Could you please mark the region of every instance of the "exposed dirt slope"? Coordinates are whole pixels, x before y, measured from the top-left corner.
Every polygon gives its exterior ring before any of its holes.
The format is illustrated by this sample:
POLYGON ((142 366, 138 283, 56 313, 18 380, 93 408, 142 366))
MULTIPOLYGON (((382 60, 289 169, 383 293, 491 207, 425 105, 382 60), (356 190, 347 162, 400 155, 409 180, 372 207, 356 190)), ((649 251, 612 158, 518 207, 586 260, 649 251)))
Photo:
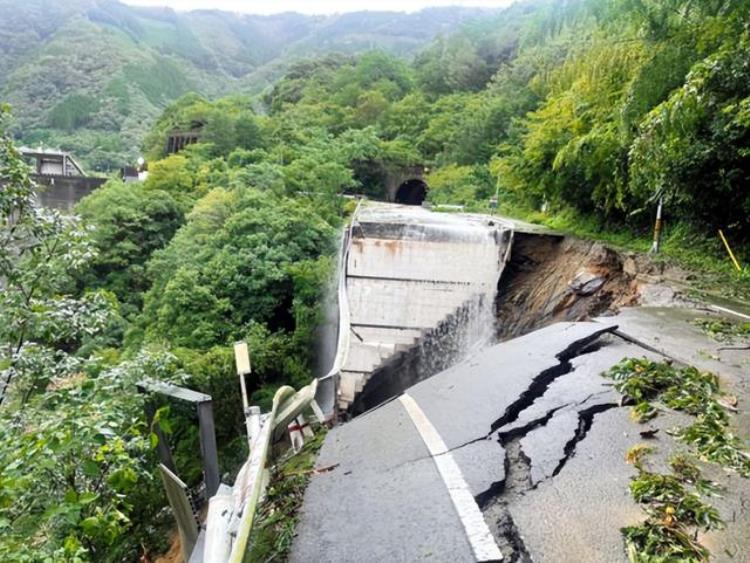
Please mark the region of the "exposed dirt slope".
POLYGON ((679 299, 678 292, 661 282, 664 276, 673 279, 685 278, 686 273, 675 269, 665 270, 665 266, 633 253, 623 254, 599 243, 561 236, 516 233, 511 258, 500 281, 497 300, 498 339, 506 340, 559 321, 578 321, 616 311, 620 307, 636 305, 643 301, 651 302, 673 302, 679 299))

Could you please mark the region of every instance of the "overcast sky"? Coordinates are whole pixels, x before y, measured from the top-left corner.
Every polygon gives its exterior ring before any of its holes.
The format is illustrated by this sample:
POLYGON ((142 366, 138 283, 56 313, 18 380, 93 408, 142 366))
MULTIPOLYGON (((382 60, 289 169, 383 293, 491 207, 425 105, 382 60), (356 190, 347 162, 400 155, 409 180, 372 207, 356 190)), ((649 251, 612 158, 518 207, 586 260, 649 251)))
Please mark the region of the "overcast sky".
POLYGON ((269 0, 123 0, 126 4, 152 6, 169 6, 176 10, 211 9, 219 9, 228 11, 259 14, 264 14, 293 11, 309 14, 326 14, 364 10, 391 11, 415 11, 426 7, 443 6, 489 7, 502 7, 511 4, 514 0, 269 0))

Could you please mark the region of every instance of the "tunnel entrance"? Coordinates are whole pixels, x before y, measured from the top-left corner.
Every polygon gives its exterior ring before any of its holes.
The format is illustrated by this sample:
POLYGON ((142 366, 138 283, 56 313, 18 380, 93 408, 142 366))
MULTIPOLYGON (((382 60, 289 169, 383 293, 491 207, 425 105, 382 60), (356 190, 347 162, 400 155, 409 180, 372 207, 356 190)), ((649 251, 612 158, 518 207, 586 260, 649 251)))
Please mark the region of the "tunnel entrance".
POLYGON ((396 192, 395 201, 397 203, 409 205, 422 205, 426 197, 428 186, 423 180, 417 179, 411 179, 402 183, 398 188, 396 192))

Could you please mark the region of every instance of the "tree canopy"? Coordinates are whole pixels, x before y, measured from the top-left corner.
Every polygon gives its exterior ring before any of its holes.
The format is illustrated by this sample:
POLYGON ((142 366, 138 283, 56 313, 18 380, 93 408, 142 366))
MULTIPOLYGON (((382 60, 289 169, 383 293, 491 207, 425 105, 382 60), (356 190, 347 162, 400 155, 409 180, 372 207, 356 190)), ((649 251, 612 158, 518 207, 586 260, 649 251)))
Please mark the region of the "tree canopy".
MULTIPOLYGON (((74 132, 96 161, 124 149, 93 133, 117 105, 121 93, 149 100, 154 124, 139 148, 149 157, 149 177, 140 184, 113 180, 79 202, 72 216, 37 207, 32 180, 9 134, 7 108, 0 110, 0 397, 0 558, 9 560, 62 559, 77 560, 134 559, 159 546, 162 498, 155 476, 154 436, 141 417, 145 399, 133 390, 144 377, 176 381, 213 395, 223 470, 231 473, 247 450, 230 344, 246 339, 253 354, 252 400, 265 407, 280 384, 304 385, 315 374, 316 338, 336 259, 338 231, 353 206, 350 194, 386 199, 388 186, 407 175, 423 176, 429 187, 428 202, 486 210, 496 193, 505 209, 573 211, 594 222, 639 230, 650 224, 655 201, 663 196, 670 216, 695 229, 726 228, 746 249, 750 239, 750 65, 750 3, 745 0, 529 0, 437 38, 410 61, 385 49, 356 49, 295 59, 262 94, 217 98, 191 91, 193 84, 175 69, 183 56, 204 70, 214 64, 239 71, 249 60, 213 59, 200 42, 178 56, 161 54, 152 71, 120 61, 135 90, 115 75, 104 97, 72 92, 58 99, 48 115, 55 130, 74 132), (174 131, 198 131, 198 142, 168 155, 166 139, 174 131), (157 117, 156 105, 172 100, 157 117)), ((198 439, 190 413, 171 404, 158 412, 188 485, 199 484, 198 439)), ((96 21, 115 19, 117 28, 148 41, 151 19, 125 8, 95 12, 96 21)), ((87 24, 72 32, 83 42, 98 32, 87 24)))

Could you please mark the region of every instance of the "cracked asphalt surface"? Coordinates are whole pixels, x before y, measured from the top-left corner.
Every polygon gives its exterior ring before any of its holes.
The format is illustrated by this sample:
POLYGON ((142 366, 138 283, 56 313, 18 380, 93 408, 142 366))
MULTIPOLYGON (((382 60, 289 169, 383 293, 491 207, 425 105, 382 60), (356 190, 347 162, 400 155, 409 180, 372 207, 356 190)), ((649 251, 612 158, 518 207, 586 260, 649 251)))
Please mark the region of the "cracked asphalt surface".
MULTIPOLYGON (((473 357, 407 390, 436 428, 459 467, 506 561, 592 562, 627 561, 619 528, 642 521, 644 512, 629 498, 628 484, 635 471, 623 459, 628 448, 643 440, 611 384, 600 374, 626 356, 686 356, 684 339, 666 343, 656 335, 661 331, 682 330, 692 312, 668 319, 649 310, 632 309, 623 317, 612 317, 589 323, 560 323, 480 351, 473 357), (647 340, 644 348, 633 341, 647 340)), ((313 477, 306 494, 290 559, 297 562, 326 561, 475 561, 467 537, 431 456, 399 401, 392 401, 330 431, 317 462, 322 467, 338 463, 336 470, 313 477)), ((705 538, 718 560, 745 561, 750 528, 750 488, 746 479, 733 478, 724 505, 730 520, 727 530, 705 538)), ((654 420, 660 431, 655 441, 665 453, 676 447, 666 431, 674 420, 665 415, 654 420)), ((746 376, 732 363, 725 376, 736 390, 746 389, 746 376)), ((688 336, 707 346, 706 337, 691 330, 688 336)))

